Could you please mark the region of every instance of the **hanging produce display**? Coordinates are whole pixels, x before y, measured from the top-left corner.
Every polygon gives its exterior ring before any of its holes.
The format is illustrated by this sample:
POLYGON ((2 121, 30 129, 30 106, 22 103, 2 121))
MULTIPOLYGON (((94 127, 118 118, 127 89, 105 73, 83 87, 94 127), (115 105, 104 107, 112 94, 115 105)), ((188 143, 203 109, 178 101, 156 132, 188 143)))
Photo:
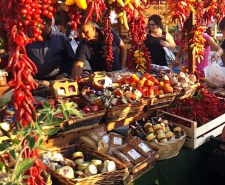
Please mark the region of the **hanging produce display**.
POLYGON ((192 51, 192 53, 195 57, 197 62, 199 62, 203 59, 204 55, 204 48, 205 40, 202 35, 204 31, 207 24, 212 23, 213 19, 217 22, 219 22, 225 14, 225 4, 224 6, 225 1, 223 0, 205 0, 207 1, 199 0, 183 0, 179 1, 175 0, 168 0, 169 8, 170 8, 169 15, 171 16, 171 20, 174 21, 178 21, 178 22, 182 29, 183 29, 185 23, 192 13, 194 18, 192 31, 188 30, 192 35, 192 39, 188 41, 191 46, 189 47, 192 51))
MULTIPOLYGON (((4 156, 0 155, 0 162, 4 162, 11 158, 19 157, 15 165, 16 167, 21 169, 18 173, 16 170, 10 178, 12 182, 16 181, 32 185, 39 184, 43 185, 46 184, 41 175, 45 167, 39 159, 38 146, 40 147, 42 141, 40 137, 42 129, 38 126, 38 122, 42 122, 47 121, 55 126, 59 123, 62 123, 62 118, 57 118, 53 119, 53 110, 50 105, 43 104, 44 108, 50 110, 49 115, 45 114, 45 118, 37 116, 35 104, 37 103, 31 92, 37 88, 38 84, 34 77, 37 72, 37 67, 27 55, 26 50, 26 45, 35 41, 43 41, 42 33, 45 23, 42 19, 42 16, 53 18, 54 11, 58 8, 59 2, 55 0, 0 0, 0 6, 4 11, 0 11, 0 34, 1 44, 4 43, 5 50, 8 55, 8 63, 6 70, 12 77, 8 83, 8 85, 13 92, 8 112, 14 112, 15 116, 10 127, 15 127, 22 137, 22 141, 9 137, 11 141, 10 146, 14 144, 20 145, 14 149, 6 152, 4 156), (26 178, 20 177, 25 175, 26 178)), ((104 41, 107 45, 105 52, 108 69, 112 67, 113 55, 112 45, 113 37, 111 27, 110 13, 113 11, 117 14, 116 18, 127 32, 131 42, 131 46, 128 51, 127 64, 128 69, 133 72, 128 83, 132 86, 140 90, 141 94, 136 95, 134 90, 126 94, 132 104, 142 96, 146 98, 150 98, 158 96, 162 97, 166 94, 171 94, 176 90, 172 86, 179 83, 177 79, 173 76, 163 81, 157 81, 157 79, 149 74, 151 61, 151 54, 143 43, 146 36, 146 23, 144 20, 143 12, 151 4, 151 0, 64 0, 59 3, 64 3, 66 11, 70 17, 70 25, 75 31, 80 23, 82 16, 86 15, 86 21, 91 20, 97 23, 104 22, 104 41), (140 79, 135 73, 143 74, 140 79)), ((190 32, 194 36, 188 42, 193 54, 199 63, 203 59, 205 39, 202 36, 206 24, 210 23, 214 18, 218 23, 224 15, 225 11, 225 0, 167 0, 170 8, 169 13, 172 21, 178 21, 182 29, 190 16, 194 14, 194 20, 195 24, 190 32)), ((182 105, 191 106, 195 118, 201 125, 207 122, 211 119, 210 115, 205 111, 208 108, 213 112, 215 117, 224 113, 224 107, 218 99, 210 95, 207 91, 203 91, 195 100, 183 99, 177 105, 178 108, 170 111, 176 114, 186 115, 186 111, 182 110, 182 105), (198 104, 208 105, 200 108, 198 104)), ((187 78, 183 78, 185 83, 180 84, 184 86, 189 82, 187 78)), ((69 109, 63 112, 69 117, 69 109)), ((95 90, 91 94, 100 92, 95 90)), ((161 1, 155 1, 160 5, 161 1)), ((127 88, 127 82, 123 85, 127 88)), ((94 107, 97 113, 98 107, 94 107)), ((58 132, 57 128, 54 133, 58 132)))

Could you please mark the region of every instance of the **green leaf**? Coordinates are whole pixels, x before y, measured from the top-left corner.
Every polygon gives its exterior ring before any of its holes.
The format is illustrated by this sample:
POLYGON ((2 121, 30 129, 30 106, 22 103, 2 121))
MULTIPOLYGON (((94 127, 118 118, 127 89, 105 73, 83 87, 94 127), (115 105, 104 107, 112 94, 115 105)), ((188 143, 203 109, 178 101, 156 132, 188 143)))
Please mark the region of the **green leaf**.
POLYGON ((10 145, 8 142, 3 142, 5 143, 1 143, 0 146, 0 151, 4 151, 11 146, 10 145))
POLYGON ((9 153, 16 161, 16 155, 14 150, 10 150, 9 153))
POLYGON ((49 129, 45 131, 45 134, 49 136, 49 135, 53 135, 57 133, 60 129, 59 127, 55 128, 57 127, 50 129, 49 129))
POLYGON ((46 125, 51 126, 57 126, 65 120, 61 118, 53 118, 51 122, 46 125))
POLYGON ((52 120, 53 116, 52 114, 48 114, 47 117, 48 122, 52 120))
POLYGON ((35 144, 35 138, 33 137, 32 136, 29 140, 29 146, 32 150, 34 148, 35 144))
POLYGON ((20 140, 18 139, 12 139, 12 142, 15 144, 19 144, 20 142, 20 140))
POLYGON ((43 130, 42 129, 37 122, 34 122, 35 127, 39 135, 43 135, 43 130))
POLYGON ((70 111, 67 110, 63 111, 63 114, 66 120, 69 120, 70 116, 69 112, 70 111))
POLYGON ((41 113, 37 120, 37 122, 41 122, 42 121, 46 118, 46 114, 41 113))
POLYGON ((62 109, 63 110, 67 109, 66 108, 66 107, 65 103, 61 102, 61 106, 60 106, 62 109))
POLYGON ((39 137, 37 142, 35 146, 38 147, 42 145, 43 139, 44 138, 39 137))
POLYGON ((80 118, 84 117, 83 116, 83 115, 79 110, 75 109, 70 109, 69 112, 70 114, 80 118))
POLYGON ((48 102, 44 101, 43 104, 44 109, 48 109, 51 108, 50 104, 48 102))
POLYGON ((3 169, 4 163, 0 161, 0 171, 3 169))
POLYGON ((17 126, 19 130, 22 130, 23 128, 23 126, 19 123, 18 122, 17 126))
POLYGON ((15 172, 16 178, 17 180, 21 174, 26 170, 27 170, 32 166, 33 166, 34 163, 36 159, 34 158, 27 158, 29 159, 24 159, 18 163, 18 167, 17 165, 15 169, 14 168, 15 172))

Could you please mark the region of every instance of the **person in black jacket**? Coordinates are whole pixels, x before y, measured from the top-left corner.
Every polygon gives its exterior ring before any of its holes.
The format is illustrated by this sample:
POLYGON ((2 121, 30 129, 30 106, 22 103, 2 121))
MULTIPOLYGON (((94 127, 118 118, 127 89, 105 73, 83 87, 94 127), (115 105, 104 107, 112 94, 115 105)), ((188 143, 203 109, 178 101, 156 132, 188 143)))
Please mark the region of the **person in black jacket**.
MULTIPOLYGON (((76 53, 76 61, 73 68, 72 77, 75 78, 79 77, 82 74, 84 66, 84 62, 86 59, 89 63, 93 72, 98 71, 107 71, 106 55, 106 51, 107 45, 104 41, 104 39, 105 35, 103 31, 95 26, 93 22, 89 20, 86 23, 84 17, 81 21, 81 23, 78 28, 78 33, 82 39, 82 40, 79 44, 76 53)), ((121 38, 113 31, 112 30, 113 37, 113 41, 112 45, 113 49, 113 53, 114 61, 112 67, 112 71, 123 69, 125 68, 125 64, 127 56, 127 50, 125 45, 121 38)))

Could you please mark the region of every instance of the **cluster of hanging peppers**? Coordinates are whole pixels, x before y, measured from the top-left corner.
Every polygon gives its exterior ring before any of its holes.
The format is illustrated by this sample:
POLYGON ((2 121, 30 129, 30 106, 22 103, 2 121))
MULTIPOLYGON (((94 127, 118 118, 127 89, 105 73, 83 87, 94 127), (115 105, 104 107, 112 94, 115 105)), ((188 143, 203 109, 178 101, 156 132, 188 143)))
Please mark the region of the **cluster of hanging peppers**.
POLYGON ((108 10, 107 13, 106 13, 104 21, 105 25, 104 32, 105 36, 104 41, 107 46, 106 51, 106 59, 107 67, 108 71, 111 71, 112 67, 113 59, 114 59, 113 54, 113 50, 112 46, 113 40, 113 35, 111 29, 111 22, 109 17, 110 15, 108 10))
POLYGON ((128 68, 132 71, 138 72, 142 74, 143 74, 150 71, 150 66, 151 62, 150 57, 151 59, 150 53, 148 49, 144 44, 145 36, 146 36, 145 27, 145 22, 143 16, 138 16, 140 17, 134 18, 130 21, 130 26, 129 35, 131 36, 132 40, 132 45, 130 49, 128 50, 127 63, 128 68))
POLYGON ((178 22, 182 29, 184 25, 184 24, 190 15, 191 10, 194 11, 194 9, 192 5, 192 2, 190 2, 187 0, 178 0, 180 1, 174 0, 168 0, 169 9, 170 9, 168 13, 171 17, 171 21, 178 21, 178 22))
POLYGON ((203 12, 202 10, 204 9, 203 2, 199 3, 200 2, 194 2, 193 4, 195 8, 195 24, 192 29, 191 33, 193 34, 192 38, 189 42, 190 46, 190 48, 192 51, 193 56, 195 56, 196 60, 196 62, 200 63, 204 58, 205 42, 205 38, 204 40, 203 34, 205 30, 205 28, 204 24, 205 24, 203 20, 203 12))
MULTIPOLYGON (((53 8, 51 5, 51 0, 0 0, 0 7, 5 11, 1 11, 0 14, 1 25, 0 29, 7 34, 7 39, 6 50, 8 54, 8 64, 6 68, 9 74, 12 74, 12 79, 8 83, 9 87, 14 90, 11 100, 11 104, 15 110, 15 123, 18 122, 24 127, 25 127, 36 119, 36 110, 34 106, 35 101, 30 91, 37 88, 38 86, 37 82, 34 80, 33 76, 37 73, 37 69, 34 63, 28 57, 25 49, 26 45, 36 40, 41 41, 43 40, 42 36, 42 30, 44 26, 41 16, 43 15, 52 19, 53 15, 53 8)), ((27 175, 31 175, 26 179, 27 184, 33 185, 38 184, 45 184, 41 177, 41 171, 45 168, 37 160, 31 168, 25 172, 27 175)), ((26 151, 22 154, 24 159, 27 158, 37 158, 37 149, 26 151)), ((25 142, 23 147, 25 146, 25 142)))

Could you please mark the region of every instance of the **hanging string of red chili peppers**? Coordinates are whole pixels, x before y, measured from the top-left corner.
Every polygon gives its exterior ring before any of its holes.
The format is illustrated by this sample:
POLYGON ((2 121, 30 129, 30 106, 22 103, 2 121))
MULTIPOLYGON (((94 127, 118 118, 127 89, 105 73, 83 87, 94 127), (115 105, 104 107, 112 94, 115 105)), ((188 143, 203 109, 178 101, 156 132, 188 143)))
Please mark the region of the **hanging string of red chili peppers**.
POLYGON ((130 49, 128 50, 127 65, 130 70, 142 73, 149 72, 150 68, 151 61, 150 58, 150 53, 147 47, 143 43, 145 39, 146 33, 145 24, 146 26, 143 16, 138 15, 140 16, 136 18, 133 18, 129 23, 130 28, 129 33, 129 34, 132 39, 132 45, 130 49))
MULTIPOLYGON (((42 41, 43 39, 41 35, 42 33, 42 29, 44 26, 41 17, 41 15, 51 18, 53 17, 53 9, 51 5, 51 0, 0 0, 0 6, 4 11, 0 11, 0 19, 2 23, 1 29, 7 33, 7 43, 6 50, 8 54, 9 61, 6 70, 12 75, 12 79, 8 83, 11 89, 14 89, 12 97, 11 102, 15 111, 15 123, 19 122, 24 128, 34 120, 36 120, 36 111, 33 105, 35 101, 30 91, 36 89, 38 85, 33 76, 37 73, 37 69, 33 62, 27 57, 25 46, 30 43, 36 40, 42 41)), ((34 185, 37 184, 45 184, 40 174, 44 167, 37 159, 34 164, 30 169, 26 171, 26 174, 30 175, 26 180, 26 184, 34 185)), ((33 148, 33 150, 27 148, 23 154, 23 158, 37 158, 37 149, 33 148)), ((25 139, 21 147, 25 147, 28 141, 25 139)))
POLYGON ((109 15, 110 17, 110 13, 108 10, 105 15, 104 24, 105 22, 104 26, 105 25, 104 29, 105 39, 104 41, 107 46, 106 51, 106 59, 107 67, 108 71, 111 71, 112 67, 113 59, 114 61, 113 52, 112 44, 113 42, 113 35, 111 29, 111 23, 110 19, 109 15))

